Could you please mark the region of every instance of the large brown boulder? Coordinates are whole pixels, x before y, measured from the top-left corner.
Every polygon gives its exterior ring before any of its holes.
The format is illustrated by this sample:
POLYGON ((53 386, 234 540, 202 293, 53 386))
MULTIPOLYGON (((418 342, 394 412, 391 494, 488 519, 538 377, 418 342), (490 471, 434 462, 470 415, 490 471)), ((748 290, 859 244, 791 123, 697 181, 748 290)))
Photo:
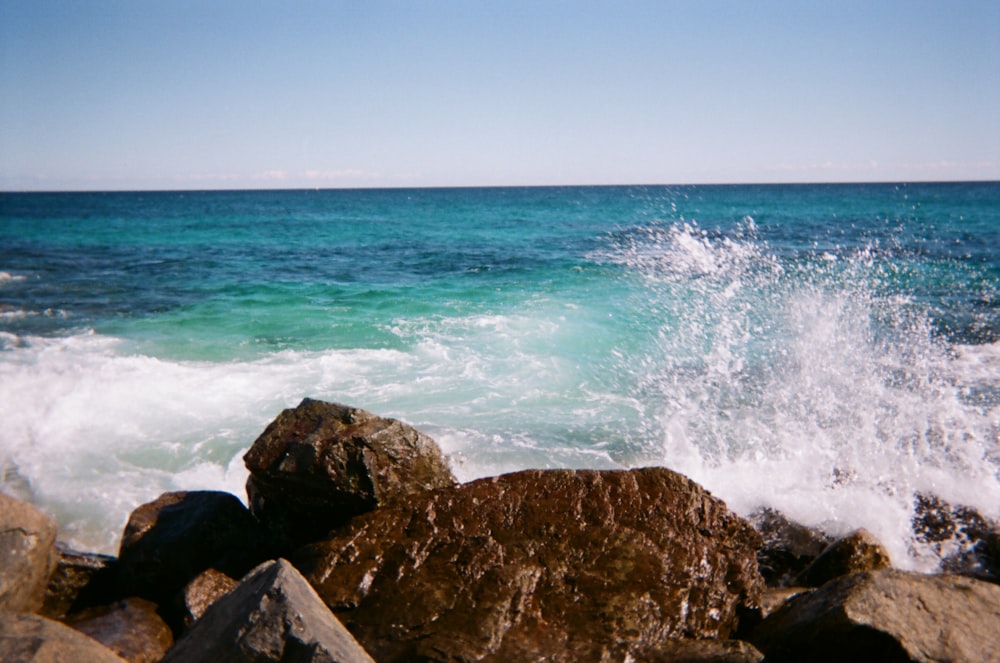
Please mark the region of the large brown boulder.
POLYGON ((49 578, 56 564, 55 540, 57 529, 54 521, 32 505, 0 493, 0 610, 19 612, 35 612, 41 608, 49 578))
POLYGON ((99 642, 130 663, 157 663, 173 643, 173 636, 169 627, 157 613, 157 605, 140 598, 133 597, 109 605, 91 608, 68 616, 65 623, 99 642))
POLYGON ((238 581, 215 569, 207 569, 192 580, 186 585, 176 599, 177 607, 185 628, 189 627, 198 620, 213 603, 233 589, 238 586, 238 581))
POLYGON ((749 515, 747 519, 762 536, 764 542, 758 553, 758 561, 761 573, 769 587, 784 587, 792 584, 794 577, 801 572, 819 556, 835 540, 818 529, 808 527, 790 520, 782 513, 770 508, 762 508, 749 515))
POLYGON ((243 458, 250 473, 247 488, 252 512, 282 541, 294 546, 323 538, 331 529, 341 526, 354 516, 425 490, 455 484, 455 479, 436 443, 426 435, 404 423, 349 406, 305 399, 297 408, 284 410, 261 434, 243 458))
POLYGON ((164 607, 172 605, 176 594, 191 580, 206 569, 213 568, 239 578, 262 561, 271 557, 271 548, 263 530, 244 505, 232 494, 215 491, 182 491, 163 494, 155 500, 138 507, 130 516, 121 539, 118 566, 119 591, 121 596, 139 596, 153 601, 164 607))
POLYGON ((885 570, 841 577, 815 590, 796 596, 758 625, 750 639, 765 653, 767 661, 774 663, 806 661, 823 662, 859 661, 920 662, 960 661, 971 663, 1000 660, 1000 586, 958 575, 930 576, 893 570, 885 570))
POLYGON ((101 644, 88 636, 61 623, 36 615, 0 611, 0 663, 125 663, 125 661, 101 644))
POLYGON ((264 563, 246 576, 234 590, 217 600, 163 658, 163 663, 239 663, 247 661, 258 663, 276 662, 315 663, 373 663, 371 659, 320 599, 298 572, 285 559, 264 563))
POLYGON ((416 661, 580 661, 580 647, 606 653, 649 647, 674 638, 725 638, 734 627, 737 606, 758 602, 763 585, 754 556, 761 538, 750 526, 694 482, 668 469, 651 468, 629 471, 525 471, 425 493, 405 504, 384 508, 357 518, 332 539, 305 547, 292 560, 377 661, 416 661))

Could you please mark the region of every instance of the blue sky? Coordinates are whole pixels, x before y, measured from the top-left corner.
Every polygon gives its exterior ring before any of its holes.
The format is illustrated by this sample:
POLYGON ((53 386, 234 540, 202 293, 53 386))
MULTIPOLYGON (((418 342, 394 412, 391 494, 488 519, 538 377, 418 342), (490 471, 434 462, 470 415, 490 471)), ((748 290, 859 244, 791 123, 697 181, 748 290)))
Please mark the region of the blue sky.
POLYGON ((522 2, 426 1, 84 0, 0 0, 0 190, 419 186, 1000 179, 1000 3, 995 0, 822 2, 610 1, 522 2))

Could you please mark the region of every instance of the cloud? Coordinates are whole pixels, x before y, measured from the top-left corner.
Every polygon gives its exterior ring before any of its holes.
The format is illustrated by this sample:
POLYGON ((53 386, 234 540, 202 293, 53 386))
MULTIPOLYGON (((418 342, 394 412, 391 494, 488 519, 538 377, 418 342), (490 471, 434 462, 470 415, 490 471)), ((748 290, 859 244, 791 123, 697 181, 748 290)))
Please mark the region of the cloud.
POLYGON ((380 173, 364 171, 360 169, 346 168, 348 169, 330 170, 306 170, 303 174, 304 178, 312 182, 321 182, 332 183, 348 181, 369 181, 381 179, 382 175, 380 173))

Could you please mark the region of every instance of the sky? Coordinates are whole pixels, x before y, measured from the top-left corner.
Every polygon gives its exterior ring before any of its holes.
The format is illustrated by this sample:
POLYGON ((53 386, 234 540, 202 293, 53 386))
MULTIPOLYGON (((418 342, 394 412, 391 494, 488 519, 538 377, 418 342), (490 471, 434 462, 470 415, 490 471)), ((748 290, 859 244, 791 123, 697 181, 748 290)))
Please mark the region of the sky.
POLYGON ((0 190, 71 190, 459 186, 965 180, 1000 180, 1000 3, 995 0, 682 1, 292 0, 0 0, 0 190))

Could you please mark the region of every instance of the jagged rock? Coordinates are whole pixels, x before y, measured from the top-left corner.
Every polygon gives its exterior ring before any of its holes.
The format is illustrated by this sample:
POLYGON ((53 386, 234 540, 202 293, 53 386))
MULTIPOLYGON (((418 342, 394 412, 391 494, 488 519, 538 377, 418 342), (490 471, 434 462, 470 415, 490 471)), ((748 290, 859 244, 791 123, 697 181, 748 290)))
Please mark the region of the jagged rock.
POLYGON ((672 640, 662 644, 654 650, 639 651, 631 653, 630 657, 622 659, 636 663, 758 663, 763 660, 763 654, 750 643, 737 640, 672 640))
POLYGON ((983 662, 1000 660, 1000 586, 958 575, 930 576, 888 569, 841 577, 815 590, 795 597, 761 623, 752 634, 751 641, 764 652, 769 663, 797 662, 888 661, 938 662, 943 661, 983 662))
POLYGON ((784 514, 769 508, 763 508, 748 516, 748 520, 763 537, 764 542, 758 554, 758 561, 761 573, 769 587, 785 587, 833 542, 833 538, 820 531, 789 520, 784 514))
POLYGON ((33 506, 0 492, 0 609, 15 612, 35 612, 42 606, 48 581, 56 562, 55 540, 56 534, 56 524, 52 519, 33 506))
POLYGON ((757 605, 763 585, 754 556, 761 539, 755 530, 697 484, 668 469, 650 468, 630 471, 557 470, 521 472, 424 493, 401 505, 385 507, 355 519, 332 539, 304 547, 292 560, 375 659, 385 663, 414 660, 437 661, 599 660, 573 654, 581 642, 605 652, 655 645, 672 638, 725 638, 734 627, 736 608, 742 604, 757 605))
POLYGON ((883 569, 891 567, 891 561, 888 553, 879 541, 867 530, 859 529, 833 543, 792 581, 794 585, 806 587, 818 587, 832 579, 853 573, 883 569))
POLYGON ((303 663, 373 663, 371 659, 338 620, 327 608, 302 576, 285 559, 264 563, 246 576, 235 589, 215 602, 167 654, 162 663, 220 663, 250 661, 261 663, 272 661, 303 663))
POLYGON ((975 509, 964 505, 953 505, 931 494, 916 494, 914 501, 914 514, 912 520, 912 528, 916 541, 931 544, 942 559, 941 571, 965 574, 994 582, 1000 582, 1000 528, 1000 523, 986 518, 975 509))
POLYGON ((181 605, 179 606, 184 626, 189 627, 203 615, 207 608, 220 598, 238 585, 238 581, 215 569, 208 569, 196 577, 185 586, 180 596, 181 605))
POLYGON ((121 540, 119 556, 119 587, 121 596, 138 596, 149 599, 162 606, 170 606, 176 594, 194 577, 208 568, 214 568, 234 577, 239 577, 270 556, 271 550, 263 530, 243 504, 232 494, 214 491, 181 492, 164 493, 159 498, 136 509, 130 516, 121 540))
POLYGON ((118 599, 116 584, 117 559, 113 556, 75 551, 56 544, 58 559, 56 567, 49 580, 44 602, 39 614, 56 619, 62 619, 66 614, 102 605, 107 605, 118 599))
POLYGON ((36 615, 0 611, 0 663, 125 663, 122 659, 104 646, 86 635, 61 623, 36 615))
POLYGON ((65 621, 67 625, 89 636, 131 663, 157 663, 174 642, 170 628, 157 613, 157 605, 143 599, 134 597, 105 606, 91 608, 68 616, 65 621))
POLYGON ((295 546, 322 538, 331 530, 344 524, 352 517, 421 491, 454 484, 455 479, 436 443, 428 436, 400 421, 380 417, 364 410, 305 398, 297 408, 284 410, 264 431, 243 458, 250 473, 247 488, 251 510, 280 540, 295 546))

